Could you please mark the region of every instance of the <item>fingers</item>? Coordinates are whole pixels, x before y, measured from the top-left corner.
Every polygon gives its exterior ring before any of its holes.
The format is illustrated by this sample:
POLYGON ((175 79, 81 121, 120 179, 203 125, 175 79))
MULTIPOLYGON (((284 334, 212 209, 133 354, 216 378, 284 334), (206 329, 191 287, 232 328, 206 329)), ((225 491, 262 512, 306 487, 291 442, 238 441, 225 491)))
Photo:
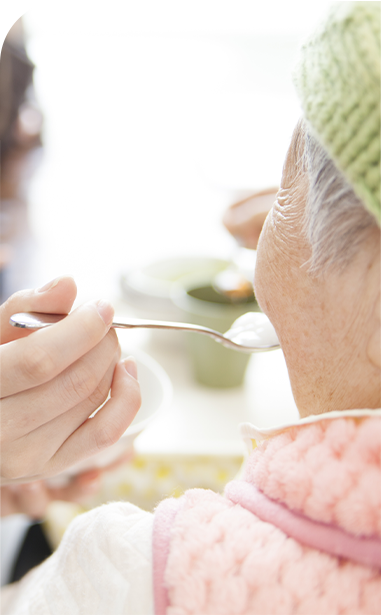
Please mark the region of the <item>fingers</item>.
POLYGON ((83 423, 63 444, 53 457, 49 466, 49 473, 53 475, 83 459, 95 454, 118 441, 134 418, 141 405, 140 387, 137 378, 136 364, 133 358, 129 358, 118 363, 115 369, 111 390, 111 397, 97 414, 83 423))
POLYGON ((67 486, 60 488, 51 488, 43 481, 6 486, 1 487, 1 517, 22 513, 33 519, 41 519, 45 517, 49 504, 53 501, 67 501, 80 503, 94 493, 99 489, 102 471, 97 469, 92 469, 75 477, 67 486))
POLYGON ((0 359, 2 368, 2 384, 1 397, 5 397, 37 386, 50 381, 92 348, 103 338, 109 329, 112 322, 114 312, 112 306, 106 302, 98 301, 85 304, 76 309, 63 320, 45 329, 36 331, 26 338, 15 340, 0 347, 0 359))
POLYGON ((54 488, 49 488, 49 493, 52 500, 57 500, 81 503, 90 496, 97 492, 100 488, 103 475, 128 462, 133 458, 133 448, 122 455, 114 462, 106 467, 98 468, 94 468, 77 475, 66 486, 54 488))
POLYGON ((6 486, 1 488, 1 515, 4 516, 19 513, 23 513, 34 519, 40 519, 45 515, 47 507, 51 500, 48 490, 43 482, 32 482, 34 483, 6 486))
POLYGON ((11 467, 2 468, 3 475, 14 478, 27 476, 30 469, 34 469, 34 476, 44 476, 44 468, 50 465, 50 461, 65 442, 88 418, 96 410, 104 403, 108 396, 112 382, 115 363, 109 369, 91 398, 64 414, 58 417, 17 441, 14 448, 11 467))
POLYGON ((14 486, 2 486, 0 489, 1 496, 0 501, 1 517, 12 515, 16 513, 21 513, 18 508, 17 502, 17 498, 15 494, 11 488, 14 486))
POLYGON ((96 346, 52 380, 34 388, 9 396, 2 400, 1 429, 1 437, 3 441, 19 439, 30 432, 28 441, 42 439, 42 433, 37 434, 38 428, 45 426, 44 436, 51 447, 57 440, 57 449, 69 434, 65 435, 60 442, 62 430, 67 423, 72 433, 104 400, 111 386, 113 372, 116 364, 120 358, 120 349, 117 337, 114 330, 110 330, 104 338, 96 346), (52 420, 62 418, 60 422, 53 425, 52 420), (70 415, 63 419, 62 415, 70 415), (71 414, 73 418, 70 423, 71 414))
POLYGON ((36 312, 59 313, 65 314, 69 313, 76 297, 77 291, 76 285, 74 281, 71 277, 59 277, 49 283, 40 289, 24 290, 14 294, 0 307, 0 343, 2 344, 29 335, 32 331, 14 327, 9 324, 9 320, 12 315, 19 312, 36 312))
MULTIPOLYGON (((56 416, 59 411, 53 398, 45 395, 47 407, 44 412, 47 417, 49 410, 54 418, 43 425, 39 425, 41 420, 38 413, 32 411, 28 414, 29 407, 26 400, 27 407, 21 422, 18 418, 23 411, 23 405, 19 403, 20 394, 6 399, 2 402, 3 410, 1 419, 2 423, 2 454, 1 472, 3 484, 20 479, 31 480, 45 477, 45 470, 51 459, 67 438, 96 410, 102 405, 107 398, 112 382, 115 366, 120 358, 120 348, 117 342, 116 348, 111 357, 111 361, 104 375, 99 373, 96 387, 86 399, 76 406, 56 416), (18 433, 22 435, 18 438, 7 439, 8 432, 13 437, 18 433), (15 408, 6 405, 15 400, 15 408), (35 429, 30 429, 34 422, 39 426, 35 429), (15 418, 6 422, 8 415, 15 418)), ((116 335, 112 330, 105 338, 111 337, 113 345, 111 351, 115 348, 116 335)), ((101 341, 97 348, 102 358, 106 354, 100 351, 105 348, 105 341, 101 341)), ((44 404, 44 396, 40 396, 40 403, 44 404)), ((38 412, 38 395, 36 401, 38 412)), ((90 356, 89 361, 90 367, 92 362, 90 356)), ((71 389, 66 393, 71 394, 71 389)))
MULTIPOLYGON (((110 331, 114 310, 106 301, 90 302, 76 309, 60 322, 46 329, 26 333, 9 325, 9 318, 13 313, 26 311, 69 313, 76 296, 76 286, 71 278, 59 278, 43 289, 24 291, 14 295, 0 309, 1 344, 0 348, 2 412, 2 483, 19 483, 8 503, 34 517, 42 515, 52 495, 46 492, 46 487, 36 481, 56 474, 116 442, 131 422, 140 406, 140 392, 134 360, 130 359, 118 364, 120 351, 115 331, 110 331), (111 385, 111 396, 94 417, 90 417, 107 398, 111 385), (34 482, 25 488, 19 486, 27 481, 34 482), (9 463, 8 471, 3 475, 3 467, 9 463)), ((67 494, 70 499, 80 492, 84 493, 92 482, 84 477, 74 482, 67 494)))
POLYGON ((73 479, 69 484, 59 488, 49 488, 49 494, 52 500, 66 501, 80 503, 98 490, 100 486, 102 473, 101 469, 91 469, 73 478, 73 479))

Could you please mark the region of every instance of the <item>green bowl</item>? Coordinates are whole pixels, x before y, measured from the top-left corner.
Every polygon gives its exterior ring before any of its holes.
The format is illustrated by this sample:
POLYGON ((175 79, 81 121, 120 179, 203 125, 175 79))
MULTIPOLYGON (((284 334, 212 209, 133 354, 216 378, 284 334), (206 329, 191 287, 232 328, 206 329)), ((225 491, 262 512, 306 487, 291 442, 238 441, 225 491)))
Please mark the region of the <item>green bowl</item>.
MULTIPOLYGON (((211 285, 214 276, 219 270, 210 270, 202 274, 190 275, 181 278, 172 285, 171 298, 175 305, 184 312, 184 321, 205 326, 222 333, 226 332, 237 318, 247 312, 260 311, 259 306, 255 299, 239 303, 231 301, 216 292, 211 285)), ((249 361, 250 355, 226 348, 209 337, 198 334, 186 333, 188 351, 195 379, 201 384, 211 387, 224 388, 238 387, 243 383, 246 369, 249 361)))

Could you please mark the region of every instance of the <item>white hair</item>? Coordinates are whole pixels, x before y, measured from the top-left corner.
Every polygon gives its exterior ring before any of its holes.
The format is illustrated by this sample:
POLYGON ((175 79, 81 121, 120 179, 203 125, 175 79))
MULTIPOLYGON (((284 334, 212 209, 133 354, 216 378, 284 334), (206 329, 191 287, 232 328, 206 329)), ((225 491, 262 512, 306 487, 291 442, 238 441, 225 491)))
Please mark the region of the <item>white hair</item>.
POLYGON ((369 236, 370 230, 378 227, 375 217, 367 210, 362 202, 354 192, 351 186, 343 174, 336 166, 323 147, 314 136, 306 121, 302 119, 296 130, 304 132, 304 150, 302 164, 303 169, 307 174, 309 187, 305 213, 305 231, 311 246, 312 254, 309 264, 309 272, 318 275, 330 267, 343 268, 352 260, 358 248, 369 236))

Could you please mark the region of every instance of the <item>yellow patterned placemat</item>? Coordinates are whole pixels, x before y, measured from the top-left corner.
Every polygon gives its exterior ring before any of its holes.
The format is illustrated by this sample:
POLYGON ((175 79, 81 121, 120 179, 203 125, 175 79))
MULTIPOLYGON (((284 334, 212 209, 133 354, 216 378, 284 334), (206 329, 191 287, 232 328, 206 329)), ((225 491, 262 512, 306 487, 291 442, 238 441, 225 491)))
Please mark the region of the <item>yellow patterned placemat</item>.
POLYGON ((188 489, 197 487, 207 489, 222 493, 225 485, 237 476, 243 462, 243 456, 182 456, 136 455, 133 459, 110 472, 104 473, 99 491, 82 505, 63 502, 54 502, 49 507, 44 525, 45 531, 52 547, 56 548, 70 522, 79 514, 101 504, 116 500, 128 501, 148 511, 152 511, 159 502, 169 496, 179 497, 188 489))

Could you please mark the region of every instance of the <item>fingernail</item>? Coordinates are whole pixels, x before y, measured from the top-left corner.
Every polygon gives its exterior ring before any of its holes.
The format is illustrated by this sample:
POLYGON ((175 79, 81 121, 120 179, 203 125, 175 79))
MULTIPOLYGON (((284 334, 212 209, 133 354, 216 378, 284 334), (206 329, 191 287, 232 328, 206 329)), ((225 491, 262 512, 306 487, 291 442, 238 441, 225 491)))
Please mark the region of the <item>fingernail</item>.
POLYGON ((138 375, 136 360, 131 355, 130 357, 126 358, 123 363, 126 370, 136 381, 138 377, 138 375))
POLYGON ((40 293, 46 292, 50 290, 56 286, 62 279, 62 277, 58 277, 47 283, 43 286, 37 289, 37 292, 40 293))
POLYGON ((112 322, 114 314, 114 310, 111 304, 108 302, 104 300, 100 300, 96 302, 96 306, 99 313, 102 319, 106 325, 110 325, 112 322))

